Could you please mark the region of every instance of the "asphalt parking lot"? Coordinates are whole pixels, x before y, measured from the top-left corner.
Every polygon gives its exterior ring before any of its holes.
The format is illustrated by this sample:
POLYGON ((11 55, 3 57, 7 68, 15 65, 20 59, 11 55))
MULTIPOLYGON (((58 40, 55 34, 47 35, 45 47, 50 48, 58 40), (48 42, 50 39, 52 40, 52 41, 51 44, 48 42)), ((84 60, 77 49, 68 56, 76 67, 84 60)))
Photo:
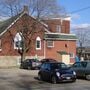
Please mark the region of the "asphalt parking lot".
POLYGON ((41 89, 46 90, 81 90, 79 89, 84 90, 90 90, 90 81, 89 81, 82 79, 77 79, 77 81, 73 83, 66 83, 52 84, 47 82, 41 81, 38 80, 37 77, 38 70, 31 70, 15 69, 0 69, 0 90, 43 90, 41 89))

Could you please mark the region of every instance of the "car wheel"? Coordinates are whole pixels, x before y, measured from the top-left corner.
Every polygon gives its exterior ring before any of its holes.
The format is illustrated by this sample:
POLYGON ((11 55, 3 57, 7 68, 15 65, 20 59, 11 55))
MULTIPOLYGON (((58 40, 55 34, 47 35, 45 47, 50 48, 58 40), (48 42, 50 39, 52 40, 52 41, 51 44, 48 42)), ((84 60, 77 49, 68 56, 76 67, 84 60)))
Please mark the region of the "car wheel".
POLYGON ((86 79, 89 80, 90 80, 90 75, 86 75, 86 79))
POLYGON ((41 80, 42 80, 42 78, 40 74, 38 74, 38 79, 41 80))
POLYGON ((76 79, 75 79, 71 82, 76 82, 76 79))
POLYGON ((57 81, 55 76, 52 76, 51 81, 54 85, 55 83, 56 85, 57 81))

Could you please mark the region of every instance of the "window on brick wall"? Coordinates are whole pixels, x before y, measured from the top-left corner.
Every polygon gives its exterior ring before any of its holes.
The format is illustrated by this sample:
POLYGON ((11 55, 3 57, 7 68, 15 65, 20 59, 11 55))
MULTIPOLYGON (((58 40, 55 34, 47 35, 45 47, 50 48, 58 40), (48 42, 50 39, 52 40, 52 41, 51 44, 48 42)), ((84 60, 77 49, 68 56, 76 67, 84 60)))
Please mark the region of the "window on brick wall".
POLYGON ((47 41, 47 47, 51 48, 54 47, 54 42, 52 41, 47 41))
POLYGON ((74 58, 74 53, 70 53, 70 58, 74 58))
POLYGON ((38 37, 36 39, 36 50, 41 50, 41 39, 42 38, 38 37))
POLYGON ((22 39, 19 33, 18 32, 15 36, 14 41, 14 49, 21 49, 22 47, 22 39))
POLYGON ((56 26, 56 31, 57 33, 61 33, 61 26, 59 25, 56 26))

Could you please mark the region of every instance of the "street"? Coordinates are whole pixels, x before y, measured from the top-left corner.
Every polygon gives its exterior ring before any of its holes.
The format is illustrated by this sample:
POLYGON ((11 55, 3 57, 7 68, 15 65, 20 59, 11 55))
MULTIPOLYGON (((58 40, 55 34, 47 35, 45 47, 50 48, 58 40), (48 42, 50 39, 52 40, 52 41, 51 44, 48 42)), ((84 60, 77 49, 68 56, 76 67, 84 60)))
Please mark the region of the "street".
POLYGON ((69 82, 71 83, 66 83, 52 84, 48 82, 40 81, 38 80, 37 75, 38 71, 36 70, 31 70, 15 69, 0 69, 0 90, 43 90, 41 89, 46 90, 90 90, 90 81, 84 80, 85 79, 81 80, 83 79, 77 79, 77 81, 73 83, 69 82))

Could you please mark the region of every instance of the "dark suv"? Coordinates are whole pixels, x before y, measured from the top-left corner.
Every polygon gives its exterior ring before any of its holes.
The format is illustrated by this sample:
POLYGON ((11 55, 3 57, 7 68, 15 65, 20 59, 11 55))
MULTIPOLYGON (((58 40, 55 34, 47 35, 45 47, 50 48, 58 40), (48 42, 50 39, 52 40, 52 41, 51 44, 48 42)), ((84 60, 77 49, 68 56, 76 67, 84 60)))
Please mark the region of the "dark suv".
POLYGON ((21 65, 23 69, 38 69, 39 65, 41 64, 39 60, 35 59, 27 59, 21 63, 23 64, 21 65))
POLYGON ((38 73, 38 78, 41 80, 48 80, 52 82, 53 83, 55 83, 65 81, 76 81, 76 75, 75 71, 74 71, 67 67, 67 65, 63 63, 53 62, 45 62, 47 63, 43 63, 41 67, 39 72, 38 73))
POLYGON ((78 77, 84 77, 88 80, 90 80, 90 61, 79 61, 81 62, 77 62, 72 65, 71 68, 76 71, 77 78, 78 77))

